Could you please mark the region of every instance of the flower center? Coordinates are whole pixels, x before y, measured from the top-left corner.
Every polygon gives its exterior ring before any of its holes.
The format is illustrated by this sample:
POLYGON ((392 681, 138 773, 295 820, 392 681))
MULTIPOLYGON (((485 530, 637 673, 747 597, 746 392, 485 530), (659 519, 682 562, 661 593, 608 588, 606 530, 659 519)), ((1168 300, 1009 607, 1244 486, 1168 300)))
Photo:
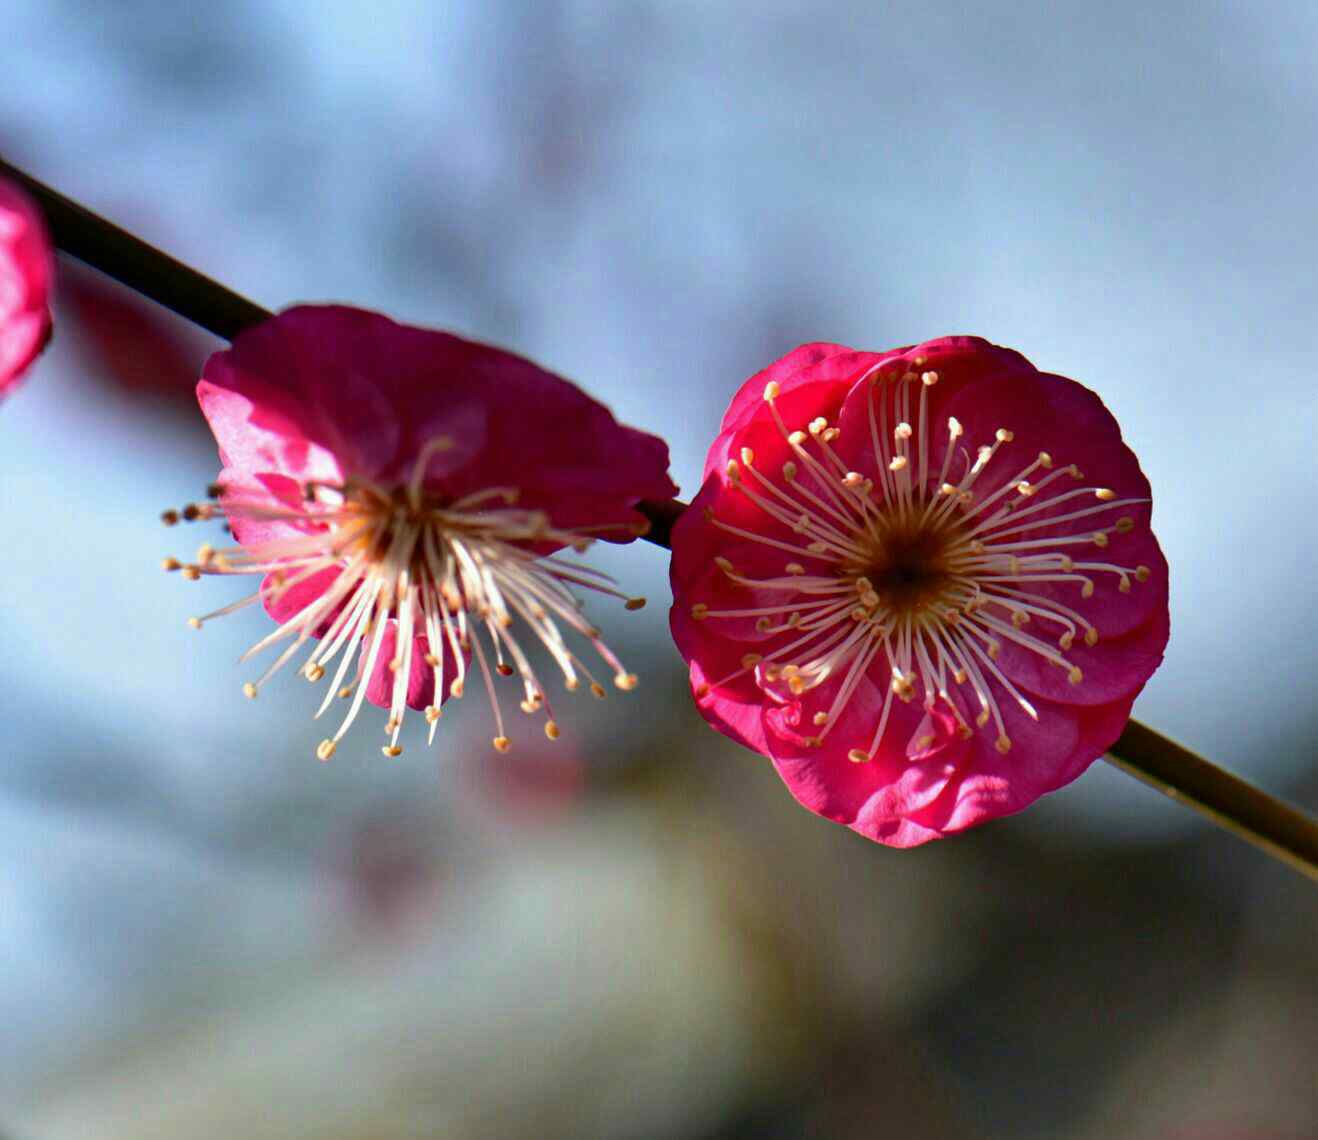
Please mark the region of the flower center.
MULTIPOLYGON (((813 713, 810 745, 820 746, 866 675, 875 670, 886 692, 872 737, 848 750, 853 762, 871 761, 881 745, 895 700, 939 708, 964 738, 987 727, 1000 753, 1011 748, 998 696, 1002 691, 1034 720, 1037 710, 996 664, 1007 643, 1064 671, 1070 684, 1082 684, 1082 670, 1065 656, 1077 636, 1093 646, 1099 633, 1082 612, 1037 589, 1041 584, 1072 583, 1081 600, 1093 596, 1096 576, 1112 576, 1122 593, 1151 576, 1147 566, 1126 566, 1090 554, 1107 550, 1111 537, 1134 529, 1134 518, 1113 513, 1148 500, 1119 498, 1110 489, 1084 484, 1084 473, 1041 452, 990 491, 980 490, 980 476, 1015 437, 1003 427, 971 454, 961 442, 965 430, 955 418, 948 418, 941 467, 933 469, 927 394, 940 377, 917 358, 912 371, 902 362, 880 365, 867 377, 868 435, 877 478, 848 469, 833 445, 842 432, 821 417, 790 431, 777 410, 778 384, 769 383, 763 395, 791 456, 775 474, 762 471, 748 447, 727 468, 728 481, 792 538, 788 539, 729 524, 707 511, 712 526, 785 557, 781 575, 749 577, 723 556, 715 562, 731 581, 777 603, 718 610, 698 601, 690 610, 696 620, 753 618, 767 649, 743 657, 740 669, 710 684, 721 686, 752 671, 764 686, 782 685, 798 698, 834 680, 830 702, 813 713)), ((917 752, 933 742, 927 738, 910 742, 917 752)))
MULTIPOLYGON (((523 712, 546 715, 544 731, 551 740, 560 736, 549 698, 524 644, 528 633, 546 650, 572 691, 585 679, 595 697, 604 698, 605 688, 563 637, 564 627, 583 637, 612 671, 615 687, 630 691, 637 683, 586 618, 575 587, 620 598, 633 610, 645 602, 617 592, 608 576, 558 554, 539 555, 534 548, 587 550, 597 528, 555 529, 545 511, 519 508, 517 488, 494 487, 449 500, 425 492, 424 477, 429 458, 452 445, 443 437, 422 448, 406 486, 381 486, 355 476, 342 485, 306 483, 298 505, 286 505, 259 493, 212 487, 230 521, 289 523, 283 537, 218 551, 206 544, 191 565, 169 558, 162 565, 194 581, 204 574, 261 574, 265 580, 253 595, 189 622, 195 628, 260 599, 286 611, 280 626, 248 651, 245 658, 287 639, 290 643, 260 678, 243 686, 250 698, 313 638, 316 642, 299 671, 313 684, 335 671, 317 716, 324 713, 337 694, 352 703, 337 732, 320 743, 316 755, 327 760, 354 720, 374 679, 386 673, 389 711, 385 755, 400 755, 398 740, 406 710, 418 689, 433 693, 424 711, 432 743, 444 696, 462 697, 473 658, 484 683, 495 721, 494 747, 505 752, 510 746, 493 677, 521 676, 523 712)), ((214 517, 217 507, 206 503, 164 513, 165 523, 214 517)))
POLYGON ((915 614, 927 610, 943 599, 951 583, 946 558, 947 545, 941 533, 932 529, 906 525, 876 527, 866 560, 854 567, 854 577, 867 579, 875 593, 894 611, 915 614))

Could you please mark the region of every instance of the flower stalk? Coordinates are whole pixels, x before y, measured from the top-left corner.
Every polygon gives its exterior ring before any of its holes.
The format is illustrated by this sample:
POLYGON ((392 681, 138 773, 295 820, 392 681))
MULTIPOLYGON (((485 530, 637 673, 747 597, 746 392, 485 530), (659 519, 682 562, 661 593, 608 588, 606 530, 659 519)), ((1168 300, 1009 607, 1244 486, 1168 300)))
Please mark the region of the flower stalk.
MULTIPOLYGON (((232 340, 239 332, 272 316, 267 310, 90 211, 0 158, 0 174, 21 186, 40 205, 56 247, 225 340, 232 340)), ((1259 789, 1137 721, 1131 720, 1106 757, 1112 764, 1318 882, 1318 820, 1259 789)), ((672 527, 686 506, 678 500, 639 503, 638 508, 652 524, 646 540, 668 548, 672 527)))

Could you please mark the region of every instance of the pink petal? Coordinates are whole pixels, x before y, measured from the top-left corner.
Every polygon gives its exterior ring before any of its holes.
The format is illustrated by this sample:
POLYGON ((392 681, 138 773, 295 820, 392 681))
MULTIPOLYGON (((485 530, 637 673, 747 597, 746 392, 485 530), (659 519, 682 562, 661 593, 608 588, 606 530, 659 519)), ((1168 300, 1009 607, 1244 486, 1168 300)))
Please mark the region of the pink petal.
POLYGON ((49 340, 51 325, 49 298, 54 266, 53 250, 40 214, 32 202, 10 182, 0 180, 0 397, 15 385, 49 340))

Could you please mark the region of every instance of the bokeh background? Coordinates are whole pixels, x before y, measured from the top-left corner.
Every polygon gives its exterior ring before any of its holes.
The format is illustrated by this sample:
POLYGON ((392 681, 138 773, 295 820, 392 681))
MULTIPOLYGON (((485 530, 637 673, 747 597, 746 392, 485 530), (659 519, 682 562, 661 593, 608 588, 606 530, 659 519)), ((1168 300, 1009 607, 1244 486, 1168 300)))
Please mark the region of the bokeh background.
MULTIPOLYGON (((664 552, 645 544, 597 555, 649 609, 596 611, 643 680, 636 694, 564 710, 565 739, 492 755, 479 704, 387 762, 366 725, 321 766, 311 693, 293 677, 244 702, 237 657, 266 627, 250 610, 194 634, 183 619, 239 595, 240 583, 166 580, 156 562, 198 540, 158 526, 158 510, 197 497, 217 466, 190 389, 213 340, 79 266, 63 263, 56 344, 0 414, 0 1128, 15 1140, 141 1138, 615 1137, 726 1140, 745 1137, 1302 1138, 1318 1135, 1318 908, 1311 885, 1103 765, 1024 815, 914 853, 884 850, 796 808, 767 765, 708 731, 691 707, 667 631, 664 552)), ((627 421, 664 435, 687 496, 723 403, 744 377, 802 340, 826 339, 878 348, 952 332, 979 332, 1100 390, 1155 485, 1155 524, 1173 568, 1173 641, 1136 714, 1295 801, 1318 803, 1314 711, 1318 292, 1318 7, 1310 3, 852 2, 229 2, 5 0, 0 21, 0 154, 266 305, 339 298, 509 346, 579 381, 627 421)))

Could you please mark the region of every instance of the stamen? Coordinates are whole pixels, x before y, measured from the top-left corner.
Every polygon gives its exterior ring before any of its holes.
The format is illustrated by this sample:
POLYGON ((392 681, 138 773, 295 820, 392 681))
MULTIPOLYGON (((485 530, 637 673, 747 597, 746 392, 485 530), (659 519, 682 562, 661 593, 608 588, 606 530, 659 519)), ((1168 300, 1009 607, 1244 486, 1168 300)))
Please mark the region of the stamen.
MULTIPOLYGON (((997 700, 1004 693, 1034 720, 1039 713, 997 663, 1006 644, 1064 671, 1069 685, 1084 685, 1084 672, 1063 656, 1079 636, 1092 647, 1100 633, 1081 612, 1038 590, 1046 584, 1070 583, 1084 600, 1094 596, 1098 579, 1125 593, 1153 576, 1149 566, 1077 560, 1087 548, 1108 551, 1136 529, 1135 517, 1117 511, 1144 503, 1105 487, 1081 486, 1084 476, 1074 464, 1058 466, 1049 451, 1039 451, 1009 477, 994 477, 994 490, 978 497, 975 483, 1017 437, 1004 425, 977 449, 962 446, 965 428, 949 416, 937 471, 930 463, 929 392, 943 377, 917 363, 886 372, 879 365, 865 379, 868 429, 876 476, 872 481, 849 467, 832 445, 842 431, 820 415, 800 430, 788 431, 775 404, 780 389, 770 382, 763 395, 791 456, 773 478, 748 447, 729 463, 728 480, 769 519, 801 536, 801 546, 718 519, 708 510, 704 518, 732 537, 789 553, 782 576, 753 579, 721 555, 714 560, 728 581, 757 593, 751 605, 723 608, 696 598, 688 610, 695 621, 749 620, 764 640, 717 688, 755 670, 765 684, 779 684, 802 701, 829 678, 841 678, 828 708, 808 709, 817 744, 823 740, 867 674, 882 679, 883 701, 870 747, 849 749, 850 760, 862 764, 880 753, 894 701, 921 701, 929 711, 941 702, 964 738, 984 729, 997 750, 1006 755, 1012 744, 997 700), (979 709, 972 718, 964 686, 972 691, 979 709), (960 477, 951 470, 960 455, 960 477)), ((917 753, 933 745, 936 734, 911 743, 917 753)))
MULTIPOLYGON (((399 737, 406 714, 418 639, 424 639, 424 665, 433 672, 435 696, 463 694, 467 653, 474 653, 490 696, 497 742, 507 740, 485 645, 475 634, 482 629, 493 652, 494 673, 522 676, 527 712, 549 712, 542 686, 511 628, 520 620, 531 630, 562 670, 568 689, 576 688, 578 668, 589 677, 593 693, 604 690, 564 642, 560 622, 589 641, 611 670, 616 688, 627 692, 638 685, 582 614, 573 586, 618 598, 632 612, 645 606, 645 599, 618 592, 607 575, 579 563, 534 554, 518 543, 537 541, 584 551, 597 533, 615 525, 557 530, 543 511, 517 510, 518 490, 494 486, 439 505, 424 492, 429 459, 454 445, 442 436, 422 446, 405 487, 391 489, 357 479, 341 487, 308 482, 301 505, 231 498, 224 506, 229 516, 289 522, 303 533, 257 545, 219 551, 203 544, 193 565, 166 557, 161 567, 195 581, 203 574, 255 573, 269 575, 261 590, 202 617, 188 619, 193 628, 257 601, 280 596, 326 570, 337 570, 331 585, 258 642, 245 657, 287 638, 292 639, 259 680, 243 685, 249 699, 314 636, 319 642, 299 671, 311 683, 323 681, 335 656, 340 658, 317 716, 324 712, 336 694, 351 704, 338 730, 316 748, 319 759, 328 759, 359 713, 371 677, 378 671, 385 633, 393 628, 395 649, 385 668, 392 673, 384 755, 401 755, 399 737), (359 683, 344 683, 355 661, 359 683), (448 678, 446 660, 451 660, 455 675, 448 678)), ((167 525, 213 515, 210 503, 162 514, 167 525)), ((432 740, 441 711, 437 702, 424 711, 432 740)), ((559 736, 552 714, 544 727, 550 740, 559 736)))

